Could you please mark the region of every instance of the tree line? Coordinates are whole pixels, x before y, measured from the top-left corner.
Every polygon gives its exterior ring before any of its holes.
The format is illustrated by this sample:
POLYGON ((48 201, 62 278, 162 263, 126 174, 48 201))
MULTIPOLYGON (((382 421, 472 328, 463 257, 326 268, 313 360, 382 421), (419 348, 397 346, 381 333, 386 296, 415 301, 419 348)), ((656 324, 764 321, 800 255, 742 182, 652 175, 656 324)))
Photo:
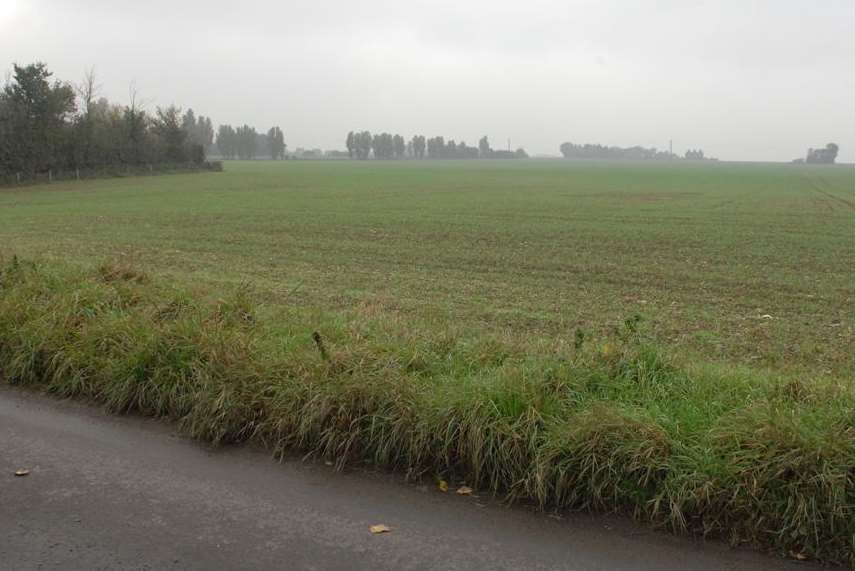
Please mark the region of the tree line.
POLYGON ((61 171, 114 170, 143 166, 150 167, 188 165, 205 166, 207 155, 218 146, 225 158, 253 158, 261 152, 275 158, 284 158, 286 147, 282 131, 277 125, 262 135, 247 125, 235 129, 228 125, 221 126, 215 131, 212 118, 194 114, 193 109, 182 110, 174 105, 147 110, 134 89, 130 89, 128 104, 116 104, 103 97, 93 72, 89 71, 78 85, 56 79, 45 64, 40 62, 27 65, 13 65, 12 73, 0 91, 0 180, 13 177, 29 179, 41 174, 61 171))
POLYGON ((209 118, 195 116, 191 110, 184 114, 176 106, 158 107, 152 113, 145 109, 135 91, 131 90, 128 104, 115 104, 100 96, 94 73, 88 72, 79 86, 56 79, 43 62, 26 65, 14 65, 11 76, 0 92, 0 176, 14 175, 32 177, 40 173, 79 169, 96 169, 135 165, 188 164, 200 165, 205 162, 205 149, 211 144, 213 129, 209 118))
POLYGON ((397 159, 465 159, 488 158, 528 158, 527 152, 521 148, 514 152, 491 149, 487 136, 482 137, 477 148, 469 146, 463 141, 456 143, 453 139, 447 141, 441 135, 427 139, 424 135, 415 135, 408 142, 399 134, 382 133, 374 134, 368 131, 349 131, 345 141, 348 156, 352 159, 365 160, 372 158, 380 160, 397 159))
MULTIPOLYGON (((583 159, 611 159, 634 160, 671 160, 679 157, 669 151, 661 151, 654 148, 647 148, 639 146, 624 148, 613 146, 606 146, 598 144, 574 144, 570 142, 565 142, 558 147, 564 158, 583 159)), ((703 158, 703 151, 692 151, 692 153, 699 153, 703 158)))
POLYGON ((285 158, 287 146, 284 141, 284 135, 280 127, 276 126, 272 127, 265 133, 258 133, 255 128, 245 125, 235 128, 230 125, 220 125, 217 132, 216 143, 216 149, 224 159, 235 159, 250 160, 262 155, 268 156, 275 160, 285 158))

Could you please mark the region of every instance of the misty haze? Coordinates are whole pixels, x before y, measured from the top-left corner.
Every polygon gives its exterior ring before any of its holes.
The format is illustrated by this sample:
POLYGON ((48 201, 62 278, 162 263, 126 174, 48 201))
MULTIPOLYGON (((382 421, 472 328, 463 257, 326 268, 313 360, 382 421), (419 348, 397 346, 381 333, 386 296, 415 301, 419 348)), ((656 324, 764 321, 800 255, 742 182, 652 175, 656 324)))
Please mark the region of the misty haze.
POLYGON ((497 2, 143 2, 0 0, 0 490, 0 569, 35 569, 569 569, 810 569, 855 567, 855 45, 852 2, 617 0, 497 2))
POLYGON ((59 77, 76 81, 93 66, 107 98, 125 104, 131 82, 151 105, 180 104, 228 124, 272 125, 286 121, 290 144, 307 148, 340 148, 342 126, 359 126, 392 132, 436 134, 471 141, 485 134, 537 154, 554 154, 562 141, 665 148, 672 139, 679 152, 700 146, 713 156, 729 160, 791 160, 809 146, 835 141, 845 150, 855 148, 855 114, 852 110, 855 82, 849 70, 855 42, 849 28, 855 17, 855 4, 832 1, 815 10, 792 0, 698 2, 670 1, 538 1, 522 4, 423 2, 226 3, 205 1, 149 2, 3 0, 0 4, 0 51, 7 63, 47 62, 59 77))

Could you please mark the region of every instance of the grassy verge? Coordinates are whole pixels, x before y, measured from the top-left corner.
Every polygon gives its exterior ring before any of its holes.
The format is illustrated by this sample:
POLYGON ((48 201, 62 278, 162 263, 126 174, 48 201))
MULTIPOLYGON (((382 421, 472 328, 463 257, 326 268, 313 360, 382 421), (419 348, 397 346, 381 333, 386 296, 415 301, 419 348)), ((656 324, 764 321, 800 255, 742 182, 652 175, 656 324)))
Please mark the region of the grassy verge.
POLYGON ((567 339, 515 339, 412 324, 385 314, 319 315, 296 307, 271 313, 255 305, 249 288, 242 287, 216 303, 203 303, 127 267, 108 263, 92 271, 11 261, 0 268, 0 375, 7 383, 40 386, 57 395, 92 398, 114 409, 174 419, 190 435, 213 443, 255 441, 279 454, 297 449, 345 464, 362 461, 415 474, 438 474, 514 499, 530 499, 544 506, 620 511, 678 532, 712 534, 794 556, 855 565, 855 395, 852 384, 826 379, 781 378, 746 369, 729 369, 674 359, 647 342, 633 318, 607 339, 591 340, 570 331, 567 339))

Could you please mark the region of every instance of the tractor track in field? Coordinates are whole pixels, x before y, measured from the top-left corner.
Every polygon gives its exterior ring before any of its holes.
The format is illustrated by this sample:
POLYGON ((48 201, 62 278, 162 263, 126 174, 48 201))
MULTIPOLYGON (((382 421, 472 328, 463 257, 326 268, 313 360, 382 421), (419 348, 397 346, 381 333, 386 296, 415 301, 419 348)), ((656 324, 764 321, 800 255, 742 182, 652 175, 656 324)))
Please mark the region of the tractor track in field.
POLYGON ((821 177, 818 179, 811 177, 805 176, 812 189, 827 199, 853 211, 855 211, 855 202, 845 198, 836 195, 828 190, 829 184, 826 180, 821 177))

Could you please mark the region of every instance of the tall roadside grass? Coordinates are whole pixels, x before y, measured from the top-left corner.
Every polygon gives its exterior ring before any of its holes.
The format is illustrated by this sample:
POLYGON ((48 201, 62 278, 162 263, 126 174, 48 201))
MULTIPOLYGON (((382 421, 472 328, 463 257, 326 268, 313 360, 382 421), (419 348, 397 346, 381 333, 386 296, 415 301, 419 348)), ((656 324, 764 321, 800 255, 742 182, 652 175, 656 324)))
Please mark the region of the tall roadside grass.
POLYGON ((573 508, 623 512, 679 533, 714 535, 792 556, 855 565, 855 392, 852 384, 829 379, 779 378, 750 370, 684 362, 668 356, 645 339, 632 318, 608 340, 587 340, 580 333, 565 340, 516 340, 499 336, 469 335, 445 328, 377 315, 313 316, 294 308, 261 313, 249 288, 241 287, 216 303, 202 302, 121 264, 107 263, 91 271, 13 261, 5 260, 0 271, 0 376, 6 383, 42 387, 52 394, 97 400, 116 412, 135 412, 175 420, 190 436, 214 443, 256 442, 281 455, 295 450, 345 464, 366 463, 414 474, 442 475, 509 498, 534 501, 546 508, 573 508))

